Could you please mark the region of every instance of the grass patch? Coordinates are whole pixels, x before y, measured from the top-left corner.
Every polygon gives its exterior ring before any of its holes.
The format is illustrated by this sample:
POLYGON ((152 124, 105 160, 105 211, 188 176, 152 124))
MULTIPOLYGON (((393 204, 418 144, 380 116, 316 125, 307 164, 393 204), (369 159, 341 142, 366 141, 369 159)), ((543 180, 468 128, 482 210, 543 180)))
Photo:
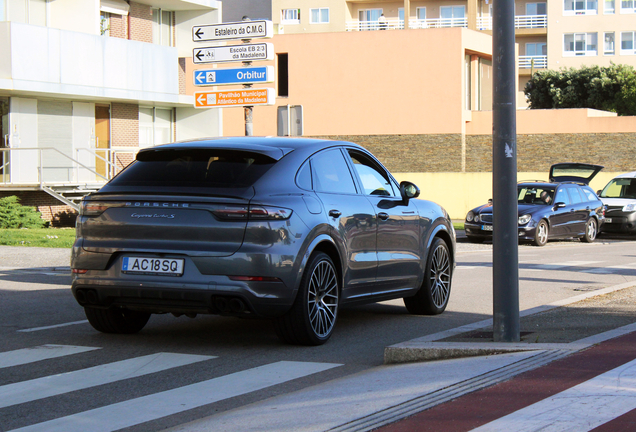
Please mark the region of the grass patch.
POLYGON ((453 227, 454 225, 455 230, 464 230, 464 223, 462 222, 453 222, 453 227))
POLYGON ((0 229, 0 245, 11 246, 28 246, 58 248, 71 248, 75 239, 75 228, 33 228, 31 229, 0 229))

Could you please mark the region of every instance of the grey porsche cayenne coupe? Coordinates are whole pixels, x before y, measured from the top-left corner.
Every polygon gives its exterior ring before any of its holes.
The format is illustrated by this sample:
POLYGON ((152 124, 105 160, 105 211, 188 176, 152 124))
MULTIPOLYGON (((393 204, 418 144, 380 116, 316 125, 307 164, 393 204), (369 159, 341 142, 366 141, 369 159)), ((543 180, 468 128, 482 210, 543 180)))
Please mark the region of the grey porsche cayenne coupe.
POLYGON ((448 305, 455 262, 456 235, 446 210, 434 203, 416 199, 420 190, 410 182, 399 183, 364 147, 348 142, 308 139, 243 137, 211 139, 170 144, 140 150, 135 161, 97 192, 82 201, 71 261, 73 294, 95 330, 108 333, 136 333, 145 326, 151 314, 171 313, 177 315, 218 314, 228 316, 272 319, 277 335, 288 344, 322 345, 332 335, 340 306, 402 298, 410 314, 440 314, 448 305))

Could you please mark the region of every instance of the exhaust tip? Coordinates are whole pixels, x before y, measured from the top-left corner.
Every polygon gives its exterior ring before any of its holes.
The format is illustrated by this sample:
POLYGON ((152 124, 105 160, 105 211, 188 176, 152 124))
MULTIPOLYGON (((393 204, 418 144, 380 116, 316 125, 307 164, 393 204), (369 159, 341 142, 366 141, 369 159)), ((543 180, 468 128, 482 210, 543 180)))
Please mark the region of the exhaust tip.
POLYGON ((230 309, 229 307, 229 303, 227 299, 223 297, 216 297, 214 301, 215 306, 219 311, 223 313, 227 313, 230 309))
POLYGON ((240 313, 244 311, 245 309, 245 305, 243 301, 241 299, 237 298, 231 298, 229 302, 229 307, 232 312, 236 313, 240 313))

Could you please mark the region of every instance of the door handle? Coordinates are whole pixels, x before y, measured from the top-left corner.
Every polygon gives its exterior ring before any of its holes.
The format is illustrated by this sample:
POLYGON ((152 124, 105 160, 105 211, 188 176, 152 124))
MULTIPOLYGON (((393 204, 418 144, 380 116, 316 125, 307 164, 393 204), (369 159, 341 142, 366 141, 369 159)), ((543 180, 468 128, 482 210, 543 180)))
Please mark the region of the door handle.
POLYGON ((329 214, 330 217, 337 218, 341 216, 341 212, 335 209, 331 209, 333 210, 330 210, 328 214, 329 214))
POLYGON ((389 219, 389 214, 382 212, 380 213, 378 213, 378 217, 382 220, 386 220, 389 219))

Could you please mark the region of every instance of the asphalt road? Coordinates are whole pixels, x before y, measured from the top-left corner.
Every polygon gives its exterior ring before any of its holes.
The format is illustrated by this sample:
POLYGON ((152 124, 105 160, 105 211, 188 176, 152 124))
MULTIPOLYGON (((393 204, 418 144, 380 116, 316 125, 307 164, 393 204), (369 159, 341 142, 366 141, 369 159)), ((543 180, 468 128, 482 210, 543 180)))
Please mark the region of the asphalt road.
MULTIPOLYGON (((450 303, 446 313, 435 317, 410 316, 399 300, 341 310, 335 334, 326 345, 310 348, 281 345, 269 322, 209 316, 175 318, 171 315, 153 316, 145 329, 137 335, 107 335, 96 332, 85 321, 83 311, 71 296, 68 269, 69 250, 0 247, 0 431, 7 431, 29 426, 26 430, 85 430, 81 418, 102 418, 101 430, 149 431, 175 426, 203 417, 371 369, 382 364, 386 346, 489 318, 492 313, 492 246, 460 244, 450 303), (52 376, 76 371, 63 376, 69 382, 52 384, 52 376), (59 394, 42 393, 44 388, 65 389, 59 394), (155 407, 155 414, 144 413, 148 406, 155 407), (175 353, 183 356, 157 356, 158 353, 175 353), (69 421, 56 426, 55 418, 69 421), (144 410, 130 402, 138 399, 144 410), (23 394, 1 399, 3 395, 23 394), (86 368, 97 368, 79 375, 86 368), (24 363, 31 356, 35 361, 24 363), (74 429, 69 424, 81 425, 74 429)), ((552 242, 543 248, 520 246, 520 307, 525 309, 572 297, 580 293, 636 280, 636 254, 630 239, 600 239, 597 243, 552 242)))

